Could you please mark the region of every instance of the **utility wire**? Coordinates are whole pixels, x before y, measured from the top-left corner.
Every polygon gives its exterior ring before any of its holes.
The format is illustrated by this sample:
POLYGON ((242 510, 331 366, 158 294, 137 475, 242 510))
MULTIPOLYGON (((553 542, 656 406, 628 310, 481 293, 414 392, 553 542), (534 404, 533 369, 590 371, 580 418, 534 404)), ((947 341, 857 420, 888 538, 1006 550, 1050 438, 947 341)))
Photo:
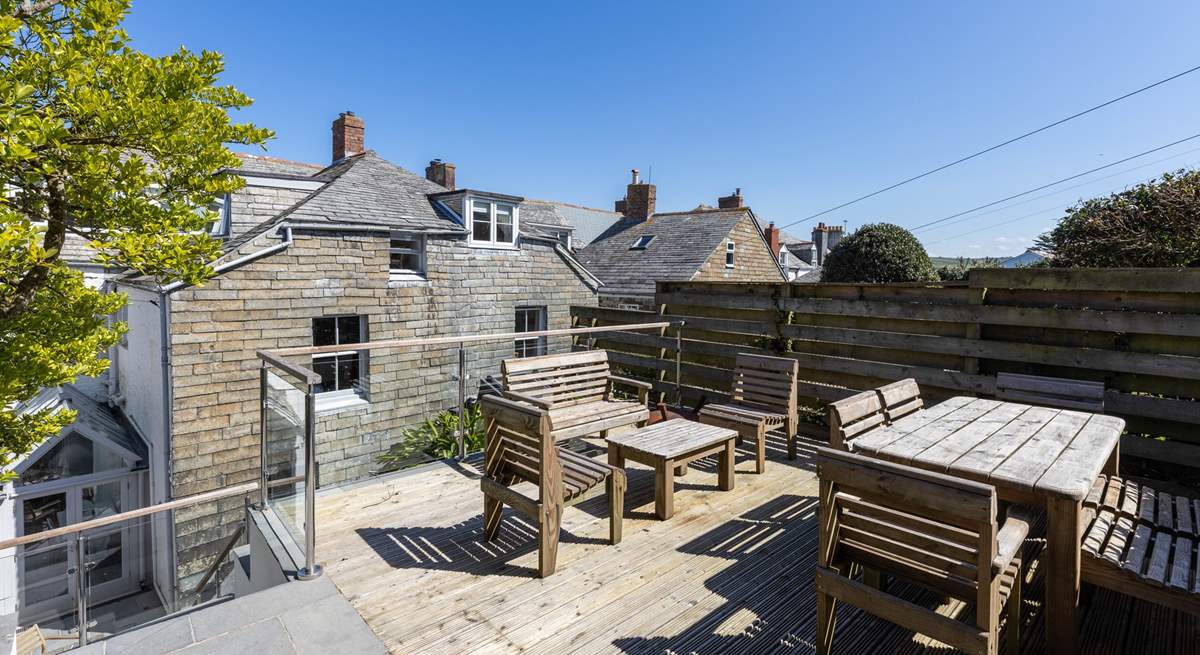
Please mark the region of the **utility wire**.
POLYGON ((1098 167, 1046 184, 991 202, 960 212, 911 228, 911 230, 919 230, 934 225, 990 207, 1055 186, 1064 182, 1079 178, 1132 160, 1189 141, 1200 138, 1200 132, 1180 140, 1127 157, 1102 166, 1098 167))
POLYGON ((833 207, 797 220, 781 227, 783 229, 814 219, 878 195, 983 155, 1108 106, 1199 70, 1200 65, 1189 69, 1061 119, 974 153, 880 189, 861 196, 833 207))
POLYGON ((1019 202, 982 212, 974 216, 966 217, 940 225, 924 229, 940 229, 975 219, 990 214, 1003 211, 1039 200, 1057 195, 1076 189, 1142 169, 1190 154, 1200 152, 1200 148, 1193 148, 1137 166, 1125 169, 1111 174, 1096 178, 1052 192, 1035 196, 1019 202))

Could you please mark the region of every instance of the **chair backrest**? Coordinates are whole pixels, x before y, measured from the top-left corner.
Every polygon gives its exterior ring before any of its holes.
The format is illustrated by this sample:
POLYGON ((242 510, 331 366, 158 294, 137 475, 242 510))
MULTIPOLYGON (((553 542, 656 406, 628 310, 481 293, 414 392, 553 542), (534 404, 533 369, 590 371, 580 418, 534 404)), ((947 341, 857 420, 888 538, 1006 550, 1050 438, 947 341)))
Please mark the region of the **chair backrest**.
POLYGON ((605 349, 562 354, 504 360, 501 365, 502 377, 505 389, 565 406, 597 400, 604 397, 610 372, 608 353, 605 349))
POLYGON ((995 397, 1001 399, 1060 408, 1082 410, 1103 413, 1105 388, 1102 382, 1089 381, 1008 373, 997 373, 995 397))
POLYGON ((978 625, 983 626, 995 614, 999 576, 993 576, 992 564, 997 548, 997 502, 994 487, 827 448, 818 448, 816 462, 821 487, 818 562, 823 567, 842 560, 854 561, 962 599, 978 601, 978 625))
POLYGON ((797 391, 798 363, 795 359, 767 356, 745 353, 737 353, 733 383, 730 400, 739 403, 759 406, 770 411, 791 416, 797 412, 797 391))
POLYGON ((15 655, 44 655, 49 653, 49 649, 47 641, 39 626, 35 624, 17 633, 15 637, 14 650, 15 655))
POLYGON ((918 411, 924 407, 919 387, 914 379, 908 378, 877 388, 886 422, 890 423, 918 411))
POLYGON ((874 390, 868 390, 829 404, 828 409, 828 421, 830 428, 830 444, 835 448, 847 451, 849 442, 862 434, 883 424, 885 420, 879 394, 874 390))
POLYGON ((545 411, 524 403, 520 403, 496 396, 485 396, 481 400, 485 434, 484 476, 506 485, 516 480, 531 482, 539 487, 542 502, 561 501, 563 497, 562 471, 553 437, 550 417, 545 411))

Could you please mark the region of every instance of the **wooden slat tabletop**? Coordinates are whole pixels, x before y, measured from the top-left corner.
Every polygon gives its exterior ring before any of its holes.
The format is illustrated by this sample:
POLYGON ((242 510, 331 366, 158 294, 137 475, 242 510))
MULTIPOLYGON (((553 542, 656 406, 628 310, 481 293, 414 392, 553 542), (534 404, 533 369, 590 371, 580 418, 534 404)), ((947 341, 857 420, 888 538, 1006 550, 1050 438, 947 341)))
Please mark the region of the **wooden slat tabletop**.
POLYGON ((672 458, 688 454, 710 445, 714 445, 737 436, 737 432, 726 428, 707 425, 684 419, 674 419, 626 433, 607 437, 608 442, 619 444, 623 448, 633 450, 660 457, 672 458))
POLYGON ((1078 411, 1038 407, 1018 403, 960 396, 911 415, 889 426, 870 431, 850 443, 853 451, 933 471, 942 472, 1025 492, 1081 500, 1085 497, 1116 446, 1124 427, 1124 420, 1115 417, 1078 411))

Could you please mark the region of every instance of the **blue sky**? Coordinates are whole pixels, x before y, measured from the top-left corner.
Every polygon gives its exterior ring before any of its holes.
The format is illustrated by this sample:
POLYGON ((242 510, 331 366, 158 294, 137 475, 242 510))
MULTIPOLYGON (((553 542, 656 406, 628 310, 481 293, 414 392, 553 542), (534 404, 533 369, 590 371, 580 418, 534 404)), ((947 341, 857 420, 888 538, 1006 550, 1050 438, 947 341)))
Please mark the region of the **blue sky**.
MULTIPOLYGON (((457 163, 459 185, 609 208, 623 194, 630 167, 653 177, 661 211, 689 209, 740 188, 759 217, 784 225, 1200 64, 1194 25, 1200 24, 1200 3, 1046 2, 811 3, 724 2, 487 3, 136 0, 126 26, 138 48, 157 55, 180 47, 221 51, 227 59, 225 80, 251 95, 257 103, 237 117, 277 131, 270 155, 326 164, 330 156, 329 125, 340 111, 351 110, 365 118, 367 146, 406 168, 420 172, 432 157, 457 163)), ((850 227, 882 220, 912 227, 1199 133, 1200 71, 954 168, 822 217, 850 227)), ((1110 192, 1175 168, 1200 164, 1200 138, 1016 201, 917 233, 932 254, 973 256, 1017 254, 1077 200, 1110 192)), ((806 237, 814 220, 787 229, 806 237)))

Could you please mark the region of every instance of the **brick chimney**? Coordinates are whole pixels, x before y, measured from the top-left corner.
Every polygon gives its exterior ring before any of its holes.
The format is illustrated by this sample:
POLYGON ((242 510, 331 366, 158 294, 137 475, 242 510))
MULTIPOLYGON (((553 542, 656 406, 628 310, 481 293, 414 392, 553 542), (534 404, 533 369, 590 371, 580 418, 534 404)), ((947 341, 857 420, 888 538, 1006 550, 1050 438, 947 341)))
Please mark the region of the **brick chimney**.
POLYGON ((778 260, 781 247, 780 236, 781 230, 775 227, 775 225, 772 221, 764 231, 764 235, 768 243, 770 249, 776 260, 778 260))
POLYGON ((365 151, 364 140, 364 134, 365 128, 363 120, 350 111, 341 113, 332 125, 332 155, 334 163, 348 156, 359 154, 365 151))
POLYGON ((744 207, 744 201, 741 193, 741 189, 737 188, 734 194, 718 198, 718 209, 732 209, 744 207))
POLYGON ((455 177, 456 167, 454 164, 445 162, 439 159, 433 159, 429 164, 425 170, 425 176, 429 180, 444 187, 449 190, 455 190, 455 177))
POLYGON ((638 169, 632 169, 631 183, 627 187, 626 199, 615 202, 615 210, 630 218, 645 220, 654 214, 656 209, 656 187, 651 184, 641 182, 638 169))

